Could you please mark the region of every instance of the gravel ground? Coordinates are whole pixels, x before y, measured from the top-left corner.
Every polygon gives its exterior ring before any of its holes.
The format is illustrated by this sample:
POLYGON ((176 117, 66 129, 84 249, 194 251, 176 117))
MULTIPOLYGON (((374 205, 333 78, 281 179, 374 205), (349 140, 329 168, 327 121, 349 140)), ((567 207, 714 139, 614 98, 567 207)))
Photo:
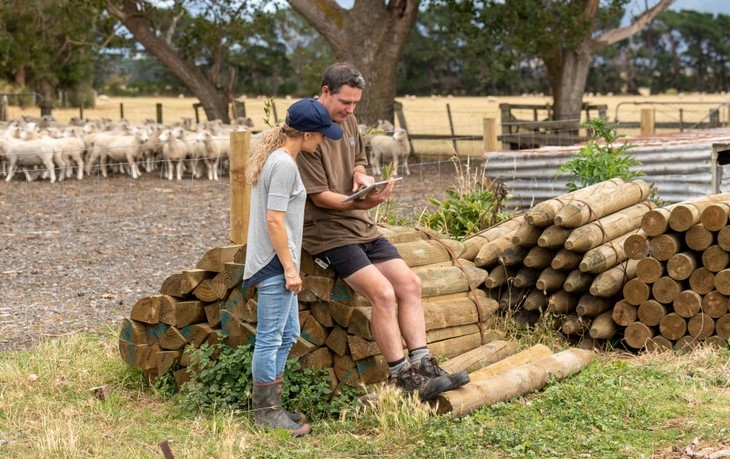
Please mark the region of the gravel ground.
MULTIPOLYGON (((157 293, 164 279, 170 275, 193 267, 204 253, 211 248, 229 244, 229 189, 227 176, 218 182, 184 180, 180 182, 163 180, 153 172, 136 180, 120 175, 74 179, 52 184, 47 181, 24 182, 18 175, 10 183, 0 180, 0 351, 27 349, 41 340, 82 331, 100 330, 108 326, 116 329, 138 299, 157 293)), ((453 163, 447 160, 411 165, 411 174, 396 185, 396 214, 412 218, 428 206, 427 197, 445 198, 444 190, 455 185, 456 175, 453 163)))

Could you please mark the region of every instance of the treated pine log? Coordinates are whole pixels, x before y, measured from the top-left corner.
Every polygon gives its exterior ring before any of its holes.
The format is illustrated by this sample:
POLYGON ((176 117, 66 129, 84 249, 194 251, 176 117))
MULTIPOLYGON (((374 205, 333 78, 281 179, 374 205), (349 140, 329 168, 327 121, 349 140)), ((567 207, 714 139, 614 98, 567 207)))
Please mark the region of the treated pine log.
POLYGON ((498 302, 488 297, 483 290, 477 290, 473 294, 460 297, 451 296, 444 298, 434 297, 429 299, 425 299, 422 303, 426 330, 431 330, 475 323, 485 320, 496 313, 499 308, 498 302))
POLYGON ((301 337, 299 337, 294 345, 290 351, 289 358, 299 358, 312 352, 320 347, 306 340, 301 337))
POLYGON ((327 277, 331 278, 336 277, 335 273, 332 269, 328 267, 324 268, 318 264, 310 254, 304 250, 302 250, 301 255, 300 272, 307 276, 312 275, 312 276, 327 277))
POLYGON ((578 303, 578 298, 574 295, 562 289, 553 293, 548 296, 548 303, 546 311, 553 314, 567 314, 574 311, 578 303))
POLYGON ((157 352, 155 356, 156 360, 156 366, 159 377, 167 373, 175 367, 179 363, 182 352, 180 351, 161 351, 163 350, 157 352))
MULTIPOLYGON (((599 221, 614 213, 630 214, 633 206, 644 201, 649 197, 650 187, 648 183, 640 179, 636 179, 619 186, 613 193, 592 196, 583 200, 573 200, 559 210, 554 219, 554 223, 560 226, 571 228, 579 228, 597 220, 599 221)), ((647 210, 652 210, 654 206, 650 206, 647 210)))
POLYGON ((161 349, 166 350, 182 350, 188 343, 188 341, 181 331, 173 326, 167 328, 164 334, 159 341, 159 345, 161 349))
POLYGON ((673 350, 673 342, 660 335, 657 335, 646 341, 645 351, 652 352, 665 352, 673 350))
POLYGON ((613 305, 608 299, 604 298, 595 297, 587 293, 580 297, 576 306, 576 313, 580 316, 588 318, 596 317, 598 315, 610 309, 613 305))
POLYGON ((348 335, 346 330, 339 326, 334 326, 327 337, 324 341, 324 344, 336 354, 342 356, 349 352, 349 348, 347 339, 348 335))
POLYGON ((490 405, 532 392, 545 386, 549 381, 562 380, 579 372, 591 362, 595 354, 591 351, 580 349, 571 349, 531 362, 520 365, 505 372, 472 382, 458 389, 443 393, 434 401, 439 414, 450 412, 457 417, 463 416, 476 409, 486 405, 490 405))
POLYGON ((382 354, 380 348, 374 340, 369 340, 359 336, 348 334, 347 337, 348 347, 350 351, 350 354, 355 361, 378 354, 382 354))
POLYGON ((687 328, 687 323, 685 319, 676 313, 669 313, 661 319, 659 326, 660 335, 671 341, 675 341, 685 335, 687 328))
POLYGON ((620 237, 638 228, 640 224, 641 218, 646 212, 656 207, 651 201, 644 201, 622 210, 622 211, 605 216, 591 223, 587 223, 573 230, 564 245, 565 248, 571 250, 579 252, 585 252, 609 241, 620 237))
POLYGON ((479 250, 473 261, 477 267, 488 267, 497 263, 501 254, 507 249, 513 246, 511 239, 512 234, 508 233, 507 235, 488 242, 482 245, 479 250))
POLYGON ((580 264, 584 255, 583 254, 566 249, 561 249, 556 254, 550 265, 554 269, 569 272, 579 268, 580 264))
MULTIPOLYGON (((121 359, 130 366, 141 369, 151 360, 150 357, 160 347, 155 345, 141 344, 134 344, 119 338, 118 343, 121 359)), ((143 368, 146 369, 151 369, 155 367, 153 365, 149 368, 143 368)))
POLYGON ((642 281, 637 277, 626 282, 623 287, 623 296, 626 301, 633 305, 638 306, 643 302, 649 299, 651 292, 650 285, 642 281))
POLYGON ((632 232, 628 233, 628 235, 624 241, 624 251, 629 259, 639 260, 649 255, 649 250, 650 250, 648 237, 644 231, 640 228, 639 228, 632 232))
POLYGON ((730 295, 730 269, 724 269, 717 272, 714 276, 714 286, 716 290, 720 293, 724 295, 730 295))
POLYGON ((200 259, 194 268, 219 273, 225 271, 225 263, 230 262, 236 262, 236 258, 240 259, 241 255, 237 252, 243 252, 244 254, 243 258, 245 259, 245 245, 228 245, 230 246, 218 247, 208 250, 200 259))
POLYGON ((317 300, 327 300, 331 299, 333 289, 335 285, 335 278, 329 277, 311 275, 307 275, 302 280, 302 290, 298 296, 301 301, 313 302, 317 300))
POLYGON ((627 326, 624 333, 624 342, 631 347, 635 349, 641 349, 645 348, 648 341, 655 336, 655 332, 652 328, 641 322, 634 322, 627 326))
POLYGON ((696 252, 689 251, 678 253, 668 259, 666 264, 667 274, 674 279, 680 281, 689 279, 693 271, 698 268, 699 264, 696 252))
POLYGON ((579 266, 581 271, 596 274, 603 272, 628 259, 624 249, 624 241, 634 233, 627 233, 613 240, 611 240, 588 251, 584 255, 579 266))
POLYGON ((224 341, 228 346, 233 347, 244 345, 248 345, 252 346, 255 344, 256 330, 253 326, 245 322, 240 321, 236 316, 224 308, 221 312, 221 329, 226 337, 224 341))
POLYGON ((715 324, 713 319, 707 314, 700 312, 688 320, 687 325, 687 330, 690 336, 700 341, 704 340, 713 334, 715 330, 715 324))
POLYGON ((649 299, 641 303, 637 310, 637 315, 638 321, 648 326, 658 326, 661 320, 669 311, 665 305, 653 299, 649 299))
POLYGON ((677 294, 677 296, 672 303, 673 311, 684 318, 691 318, 701 311, 702 305, 702 296, 693 290, 683 290, 677 294))
POLYGON ((641 228, 648 237, 655 237, 665 233, 669 228, 669 218, 672 208, 679 204, 675 204, 667 207, 654 209, 648 212, 642 217, 641 228))
POLYGON ((462 255, 465 250, 465 246, 463 242, 451 239, 444 238, 435 240, 421 240, 394 244, 395 248, 409 267, 414 267, 458 259, 462 255))
POLYGON ((502 265, 497 265, 489 271, 489 274, 485 280, 484 284, 487 288, 492 289, 505 285, 508 281, 508 279, 514 276, 514 271, 502 265))
POLYGON ((176 273, 167 277, 163 282, 160 288, 159 293, 165 295, 177 297, 181 297, 190 292, 183 292, 181 288, 181 282, 183 275, 182 273, 176 273))
POLYGON ((372 312, 371 307, 364 307, 360 306, 354 308, 351 316, 349 325, 347 329, 348 333, 363 337, 370 340, 374 339, 370 326, 371 322, 371 316, 372 312))
POLYGON ((500 295, 499 302, 499 308, 504 311, 506 310, 519 309, 522 305, 530 290, 531 289, 524 289, 513 287, 508 287, 510 288, 503 289, 500 295))
POLYGON ((181 274, 180 283, 180 293, 183 295, 193 292, 198 285, 204 280, 213 278, 217 273, 201 269, 191 269, 189 270, 183 270, 181 274))
POLYGON ((535 283, 536 288, 545 292, 554 292, 561 289, 567 277, 567 274, 561 271, 548 267, 540 273, 538 278, 535 283))
POLYGON ((330 312, 333 319, 336 323, 344 328, 349 328, 350 322, 354 309, 351 307, 342 303, 335 301, 330 300, 326 302, 330 312))
POLYGON ((674 344, 673 350, 677 354, 686 354, 691 352, 696 349, 700 345, 700 341, 688 335, 686 335, 678 339, 674 344))
POLYGON ((703 295, 708 293, 714 289, 714 282, 715 274, 704 267, 699 267, 690 275, 689 282, 690 288, 700 294, 703 295))
POLYGON ((636 321, 638 316, 638 307, 629 303, 626 300, 622 299, 615 303, 612 312, 612 320, 619 325, 624 327, 636 321))
POLYGON ((447 358, 451 358, 477 348, 482 345, 482 336, 480 332, 464 335, 428 343, 428 347, 432 355, 439 357, 445 356, 447 358))
POLYGON ((531 311, 536 311, 545 310, 547 306, 548 302, 547 296, 544 292, 537 288, 532 288, 534 289, 530 289, 525 298, 523 304, 524 309, 531 311))
POLYGON ((501 360, 514 354, 519 347, 519 342, 512 340, 507 341, 501 340, 495 340, 482 345, 476 348, 451 358, 439 364, 447 373, 452 374, 462 371, 472 372, 483 368, 501 360))
POLYGON ((720 230, 717 234, 717 244, 723 249, 730 252, 730 226, 726 226, 720 230))
POLYGON ((200 300, 207 302, 214 302, 225 298, 228 292, 228 291, 223 285, 212 283, 210 279, 203 279, 192 292, 194 296, 200 300))
POLYGON ((167 317, 172 317, 170 325, 180 328, 184 327, 188 325, 201 322, 206 319, 204 306, 204 302, 197 300, 189 301, 166 301, 161 303, 160 309, 161 315, 163 314, 167 317))
POLYGON ((305 322, 301 324, 301 329, 300 336, 304 339, 317 346, 321 346, 325 344, 325 341, 330 333, 331 331, 318 322, 314 316, 310 315, 305 322))
POLYGON ((702 303, 702 311, 714 319, 716 319, 722 316, 728 312, 728 297, 717 290, 713 290, 703 296, 702 303))
POLYGON ((512 279, 513 286, 520 288, 526 288, 534 286, 541 273, 541 270, 532 268, 523 267, 520 268, 512 279))
POLYGON ((567 274, 562 288, 567 292, 574 293, 581 293, 589 291, 590 287, 594 280, 594 276, 591 274, 582 272, 580 269, 576 269, 567 274))
POLYGON ((701 259, 703 266, 713 273, 716 273, 724 269, 728 266, 728 262, 730 262, 730 254, 718 245, 712 245, 703 251, 701 259))
POLYGON ((612 320, 612 311, 606 311, 593 318, 589 332, 590 337, 597 339, 610 339, 618 330, 618 325, 612 320))
POLYGON ((307 354, 299 358, 299 364, 304 368, 316 368, 321 369, 332 368, 334 365, 334 354, 328 347, 320 347, 307 354))
POLYGON ((722 201, 720 202, 716 202, 709 205, 702 211, 700 220, 703 227, 710 231, 718 231, 728 225, 728 214, 730 211, 730 202, 726 201, 722 201))
POLYGON ((185 326, 180 329, 180 332, 191 345, 196 348, 200 346, 204 342, 206 342, 211 334, 215 334, 215 330, 206 323, 198 323, 185 326))
POLYGON ((567 315, 563 321, 561 326, 561 330, 564 334, 569 335, 582 335, 587 333, 590 327, 591 322, 591 318, 579 316, 580 315, 567 315))
POLYGON ((177 301, 174 297, 167 295, 154 295, 149 297, 145 297, 137 301, 133 307, 130 316, 131 319, 151 324, 160 323, 164 323, 170 325, 174 325, 175 321, 174 310, 174 305, 177 301))
POLYGON ((503 373, 520 365, 542 359, 544 357, 553 355, 553 353, 546 345, 538 344, 512 354, 501 359, 480 369, 470 373, 471 382, 475 383, 481 380, 487 379, 495 375, 503 373))
POLYGON ((715 331, 716 335, 727 342, 730 337, 730 312, 718 318, 715 322, 715 331))
POLYGON ((311 303, 307 303, 310 308, 311 313, 319 323, 326 327, 331 328, 337 325, 332 316, 328 303, 324 301, 316 301, 311 303))
POLYGON ((666 261, 674 255, 683 250, 683 240, 682 235, 675 233, 666 233, 654 237, 649 241, 650 247, 650 255, 660 261, 666 261))
POLYGON ((142 344, 148 344, 147 329, 147 325, 143 322, 138 321, 127 318, 123 318, 122 324, 118 338, 135 345, 142 344))
MULTIPOLYGON (((407 243, 412 242, 426 240, 431 238, 428 232, 421 231, 420 228, 416 227, 397 225, 391 225, 382 223, 377 225, 381 234, 393 244, 407 243)), ((438 235, 437 233, 431 232, 432 235, 438 235)))
POLYGON ((225 262, 223 271, 215 275, 211 281, 214 290, 228 290, 236 286, 240 285, 244 273, 245 265, 241 263, 229 262, 225 262))
POLYGON ((147 324, 146 328, 147 340, 147 344, 151 345, 159 343, 160 340, 170 325, 161 323, 156 324, 147 324))
POLYGON ((624 285, 627 281, 636 277, 636 269, 638 262, 637 260, 628 260, 604 272, 597 275, 594 279, 589 290, 592 295, 599 297, 610 297, 622 291, 624 285))
POLYGON ((667 276, 663 276, 653 284, 652 283, 651 292, 653 298, 661 303, 667 304, 671 303, 676 299, 680 292, 684 290, 684 283, 675 280, 667 276))
POLYGON ((525 219, 525 215, 521 214, 510 219, 497 224, 474 235, 464 240, 465 248, 462 258, 474 261, 480 249, 484 244, 499 238, 504 238, 509 236, 509 241, 511 241, 511 236, 517 228, 525 219))
POLYGON ((499 263, 505 266, 510 266, 521 265, 522 261, 529 251, 529 249, 525 247, 512 245, 504 249, 498 258, 499 263))
MULTIPOLYGON (((339 356, 335 354, 333 357, 335 374, 338 380, 342 384, 352 384, 358 386, 364 383, 361 378, 355 361, 348 355, 339 356)), ((387 363, 384 364, 387 371, 387 363)), ((384 361, 381 354, 380 358, 384 361)), ((376 381, 382 380, 376 378, 376 381)), ((385 376, 387 379, 387 372, 385 376)))
POLYGON ((687 202, 683 202, 672 208, 669 218, 669 226, 675 231, 685 231, 701 221, 702 212, 710 205, 716 202, 730 199, 730 193, 721 193, 707 196, 687 202))
POLYGON ((581 200, 594 198, 598 196, 615 193, 618 187, 626 183, 623 179, 615 178, 586 187, 539 203, 527 212, 526 219, 530 224, 541 227, 545 227, 554 224, 555 217, 562 208, 568 203, 574 200, 581 200))
POLYGON ((647 284, 651 284, 663 276, 666 264, 652 257, 646 257, 638 261, 636 271, 637 279, 647 284))
POLYGON ((686 246, 692 250, 701 252, 706 249, 714 243, 715 235, 712 231, 709 230, 701 224, 698 224, 688 229, 684 234, 685 234, 684 238, 686 246))
POLYGON ((245 294, 233 288, 226 301, 222 304, 221 309, 225 309, 234 314, 239 320, 250 323, 257 323, 257 300, 253 298, 246 299, 245 294))
POLYGON ((726 340, 724 340, 717 335, 712 335, 705 340, 705 344, 708 346, 712 346, 718 349, 726 349, 730 348, 730 343, 726 340))
POLYGON ((516 230, 512 237, 512 244, 529 248, 535 246, 542 232, 542 228, 533 225, 525 221, 516 230))
POLYGON ((554 250, 563 248, 565 242, 572 231, 572 229, 552 224, 544 229, 537 242, 538 246, 541 247, 554 250))
MULTIPOLYGON (((427 343, 434 343, 445 340, 480 333, 480 329, 478 325, 474 323, 468 324, 444 328, 428 330, 426 333, 427 343)), ((480 338, 480 345, 481 343, 481 336, 480 338)))
POLYGON ((537 246, 532 246, 523 261, 524 266, 529 268, 542 269, 549 267, 556 253, 556 251, 537 246))

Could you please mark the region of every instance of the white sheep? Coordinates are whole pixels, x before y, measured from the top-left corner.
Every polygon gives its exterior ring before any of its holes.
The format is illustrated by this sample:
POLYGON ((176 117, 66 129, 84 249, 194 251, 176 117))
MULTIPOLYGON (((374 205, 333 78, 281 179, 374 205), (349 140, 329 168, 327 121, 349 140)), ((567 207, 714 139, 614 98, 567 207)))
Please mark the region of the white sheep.
POLYGON ((206 166, 209 180, 219 180, 218 170, 221 159, 229 154, 230 142, 229 137, 215 136, 209 129, 201 129, 197 135, 197 139, 202 143, 203 147, 199 155, 203 160, 206 166))
MULTIPOLYGON (((0 140, 0 149, 8 162, 8 169, 5 181, 10 181, 13 177, 19 166, 25 168, 34 168, 38 166, 45 166, 48 172, 51 183, 56 182, 56 176, 54 160, 56 155, 54 147, 40 140, 36 140, 26 141, 14 138, 7 135, 0 140)), ((26 172, 26 178, 30 179, 30 177, 26 172)))
POLYGON ((106 162, 110 159, 121 166, 129 166, 129 172, 133 179, 137 179, 141 175, 139 169, 138 162, 142 156, 142 148, 147 139, 147 133, 144 129, 132 128, 132 135, 117 135, 105 136, 97 135, 94 141, 94 156, 100 159, 101 172, 103 177, 107 177, 106 162))
POLYGON ((373 172, 374 175, 381 175, 381 165, 383 161, 392 160, 393 166, 393 176, 397 176, 399 160, 403 161, 406 176, 410 174, 408 163, 408 158, 411 150, 408 136, 406 131, 401 128, 395 128, 392 136, 381 134, 373 136, 370 140, 370 145, 372 154, 373 172))
POLYGON ((166 173, 168 181, 173 179, 173 169, 175 170, 177 180, 182 180, 184 162, 188 155, 188 144, 183 140, 184 134, 184 130, 178 127, 173 129, 166 128, 160 133, 159 140, 162 144, 162 155, 167 167, 166 173))

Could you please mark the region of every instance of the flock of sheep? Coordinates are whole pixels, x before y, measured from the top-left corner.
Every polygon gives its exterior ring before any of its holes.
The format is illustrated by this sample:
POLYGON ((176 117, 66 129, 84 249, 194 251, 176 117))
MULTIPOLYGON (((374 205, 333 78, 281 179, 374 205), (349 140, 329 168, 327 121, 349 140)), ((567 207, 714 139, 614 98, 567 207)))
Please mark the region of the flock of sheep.
MULTIPOLYGON (((161 175, 170 180, 181 180, 186 173, 197 179, 207 174, 207 180, 218 180, 221 172, 226 170, 231 131, 252 129, 253 125, 251 118, 237 118, 230 124, 223 124, 219 120, 202 123, 193 129, 190 118, 166 126, 150 121, 134 126, 126 121, 72 119, 68 124, 62 124, 49 117, 26 118, 0 123, 0 175, 10 182, 19 171, 23 173, 27 181, 43 178, 54 182, 75 176, 79 180, 86 176, 107 175, 110 171, 124 173, 136 179, 144 172, 151 172, 161 168, 161 175)), ((389 160, 393 162, 396 176, 399 161, 403 161, 405 173, 410 175, 407 158, 410 153, 408 134, 402 128, 394 129, 392 124, 381 120, 376 128, 362 126, 362 134, 369 153, 374 175, 381 175, 381 164, 389 160)))

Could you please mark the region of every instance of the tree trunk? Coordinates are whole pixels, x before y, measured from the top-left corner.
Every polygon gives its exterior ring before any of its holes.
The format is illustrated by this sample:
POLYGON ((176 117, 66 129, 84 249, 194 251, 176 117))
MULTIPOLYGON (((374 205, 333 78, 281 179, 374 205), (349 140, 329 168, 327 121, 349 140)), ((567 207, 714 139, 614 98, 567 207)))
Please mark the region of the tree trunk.
POLYGON ((144 11, 135 0, 123 0, 121 9, 114 5, 111 0, 106 0, 105 5, 107 10, 123 24, 140 43, 190 89, 200 102, 209 120, 219 119, 225 123, 229 123, 228 102, 223 94, 218 91, 214 83, 206 78, 199 68, 187 61, 171 46, 163 39, 158 37, 150 24, 149 19, 144 11))
POLYGON ((584 42, 575 50, 563 49, 549 58, 544 59, 548 76, 550 80, 554 103, 553 120, 580 120, 580 114, 582 107, 582 98, 584 93, 593 53, 592 42, 584 42))
POLYGON ((379 119, 393 120, 393 104, 396 94, 396 70, 400 55, 416 19, 420 0, 391 0, 387 2, 356 1, 351 9, 342 8, 333 0, 289 0, 289 4, 313 27, 318 31, 333 50, 338 60, 352 63, 361 71, 368 85, 357 108, 356 115, 361 123, 373 124, 379 119))

